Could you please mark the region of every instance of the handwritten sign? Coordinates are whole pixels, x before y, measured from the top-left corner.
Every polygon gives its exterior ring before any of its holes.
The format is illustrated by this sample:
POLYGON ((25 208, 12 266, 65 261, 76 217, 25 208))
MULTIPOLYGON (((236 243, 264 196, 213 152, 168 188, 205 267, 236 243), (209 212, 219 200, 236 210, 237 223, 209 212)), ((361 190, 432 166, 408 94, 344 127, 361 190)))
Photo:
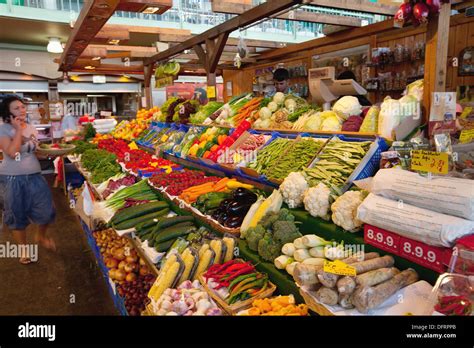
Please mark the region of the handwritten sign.
POLYGON ((410 153, 412 154, 411 167, 412 170, 417 171, 427 172, 435 174, 448 174, 448 154, 446 153, 434 152, 422 150, 414 150, 410 153))
POLYGON ((459 139, 460 143, 468 143, 474 140, 474 129, 469 129, 471 130, 462 130, 459 139))
POLYGON ((209 99, 212 98, 216 98, 216 90, 215 86, 208 86, 206 90, 207 92, 207 96, 209 99))
POLYGON ((356 276, 356 269, 339 260, 331 261, 326 260, 325 259, 323 268, 324 272, 340 275, 345 276, 356 276))

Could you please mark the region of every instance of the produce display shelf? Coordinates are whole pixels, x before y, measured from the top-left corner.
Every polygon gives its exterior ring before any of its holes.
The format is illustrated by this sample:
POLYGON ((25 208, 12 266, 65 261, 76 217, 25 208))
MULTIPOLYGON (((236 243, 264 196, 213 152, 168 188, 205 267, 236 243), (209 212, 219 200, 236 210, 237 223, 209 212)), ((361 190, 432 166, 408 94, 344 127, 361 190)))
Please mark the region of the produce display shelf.
POLYGON ((291 209, 291 211, 297 221, 302 222, 299 225, 299 229, 302 234, 315 234, 327 240, 333 240, 337 242, 344 241, 344 244, 359 245, 363 246, 365 252, 377 252, 381 255, 391 255, 395 261, 395 266, 401 269, 411 268, 418 272, 420 279, 425 280, 433 285, 439 276, 439 273, 419 265, 401 257, 367 244, 364 241, 363 232, 351 233, 346 231, 332 223, 319 218, 312 217, 309 213, 301 209, 291 209))
POLYGON ((96 259, 98 265, 113 301, 115 306, 119 313, 123 316, 128 316, 128 313, 125 307, 124 301, 121 296, 117 293, 115 283, 110 279, 107 267, 106 267, 102 256, 94 238, 92 232, 86 224, 79 218, 82 227, 85 234, 87 238, 87 241, 96 259))

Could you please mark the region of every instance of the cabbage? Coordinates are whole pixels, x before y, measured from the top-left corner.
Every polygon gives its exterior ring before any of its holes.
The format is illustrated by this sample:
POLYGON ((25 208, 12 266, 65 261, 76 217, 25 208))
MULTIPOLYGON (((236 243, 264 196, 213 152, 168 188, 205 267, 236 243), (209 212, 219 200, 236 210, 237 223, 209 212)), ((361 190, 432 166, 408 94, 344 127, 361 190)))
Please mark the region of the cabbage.
POLYGON ((368 111, 364 119, 359 131, 361 132, 370 133, 376 133, 378 128, 378 120, 380 109, 378 106, 372 106, 368 111))
POLYGON ((278 108, 278 104, 275 102, 273 101, 269 103, 267 107, 268 107, 268 108, 271 112, 275 112, 278 108))
POLYGON ((320 130, 322 122, 321 113, 315 113, 309 117, 304 126, 304 129, 307 130, 312 131, 316 131, 320 130))
POLYGON ((423 99, 424 89, 424 81, 425 80, 421 79, 412 83, 407 86, 404 94, 407 95, 413 95, 420 103, 423 99))
POLYGON ((419 102, 415 96, 410 94, 403 97, 399 100, 400 106, 400 114, 401 118, 409 117, 413 116, 417 118, 417 119, 421 116, 420 113, 420 107, 419 102))
POLYGON ((285 100, 285 96, 284 93, 280 92, 276 92, 273 98, 273 101, 277 103, 278 105, 282 105, 283 104, 285 100))
POLYGON ((362 109, 358 99, 353 96, 346 96, 339 99, 334 105, 332 109, 335 112, 345 121, 349 116, 356 115, 361 115, 362 109))
POLYGON ((259 115, 262 120, 269 119, 272 115, 272 114, 271 110, 267 107, 262 107, 259 112, 259 115))
POLYGON ((381 106, 381 110, 379 116, 379 120, 378 133, 383 137, 388 139, 392 139, 392 131, 399 125, 401 121, 400 102, 387 96, 381 106))
POLYGON ((342 127, 340 120, 337 116, 329 116, 324 119, 321 126, 321 130, 324 131, 340 131, 342 127))

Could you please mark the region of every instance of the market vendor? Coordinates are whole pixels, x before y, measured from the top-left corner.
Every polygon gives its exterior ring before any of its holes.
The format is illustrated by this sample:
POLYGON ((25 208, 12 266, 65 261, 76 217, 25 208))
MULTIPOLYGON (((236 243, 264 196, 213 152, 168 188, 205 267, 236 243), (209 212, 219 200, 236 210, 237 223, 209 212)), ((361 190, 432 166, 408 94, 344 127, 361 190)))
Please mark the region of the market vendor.
MULTIPOLYGON (((55 220, 55 210, 51 192, 45 179, 41 174, 41 167, 35 152, 38 143, 37 138, 37 130, 33 126, 26 123, 26 106, 20 98, 13 96, 4 99, 0 107, 0 114, 4 123, 0 126, 0 148, 4 154, 4 159, 0 165, 0 196, 3 200, 4 216, 4 223, 12 231, 13 237, 18 245, 27 245, 26 230, 27 226, 31 223, 39 225, 35 240, 44 247, 55 250, 55 242, 46 236, 48 225, 55 220)), ((21 254, 19 263, 28 264, 32 262, 29 254, 21 254)), ((19 248, 23 253, 27 253, 28 248, 19 248)))
MULTIPOLYGON (((347 80, 351 79, 355 81, 356 82, 358 82, 355 75, 352 71, 348 70, 346 70, 338 75, 337 80, 347 80)), ((363 95, 356 95, 354 96, 358 99, 361 106, 372 106, 372 103, 363 95)))
POLYGON ((290 75, 288 70, 283 68, 277 68, 273 73, 274 88, 268 91, 266 91, 266 97, 273 97, 275 93, 280 92, 287 94, 293 93, 292 94, 298 95, 298 94, 292 91, 290 87, 289 82, 290 75))

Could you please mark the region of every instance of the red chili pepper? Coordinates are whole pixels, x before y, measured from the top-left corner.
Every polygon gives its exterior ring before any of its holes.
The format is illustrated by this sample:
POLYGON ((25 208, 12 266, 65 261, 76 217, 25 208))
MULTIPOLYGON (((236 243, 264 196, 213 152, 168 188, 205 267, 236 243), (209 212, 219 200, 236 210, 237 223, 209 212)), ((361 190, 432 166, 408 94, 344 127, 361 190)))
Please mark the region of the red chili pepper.
POLYGON ((248 273, 253 272, 255 271, 253 267, 248 266, 248 267, 240 269, 240 270, 228 275, 229 276, 224 277, 223 280, 230 281, 237 277, 237 276, 248 273))

